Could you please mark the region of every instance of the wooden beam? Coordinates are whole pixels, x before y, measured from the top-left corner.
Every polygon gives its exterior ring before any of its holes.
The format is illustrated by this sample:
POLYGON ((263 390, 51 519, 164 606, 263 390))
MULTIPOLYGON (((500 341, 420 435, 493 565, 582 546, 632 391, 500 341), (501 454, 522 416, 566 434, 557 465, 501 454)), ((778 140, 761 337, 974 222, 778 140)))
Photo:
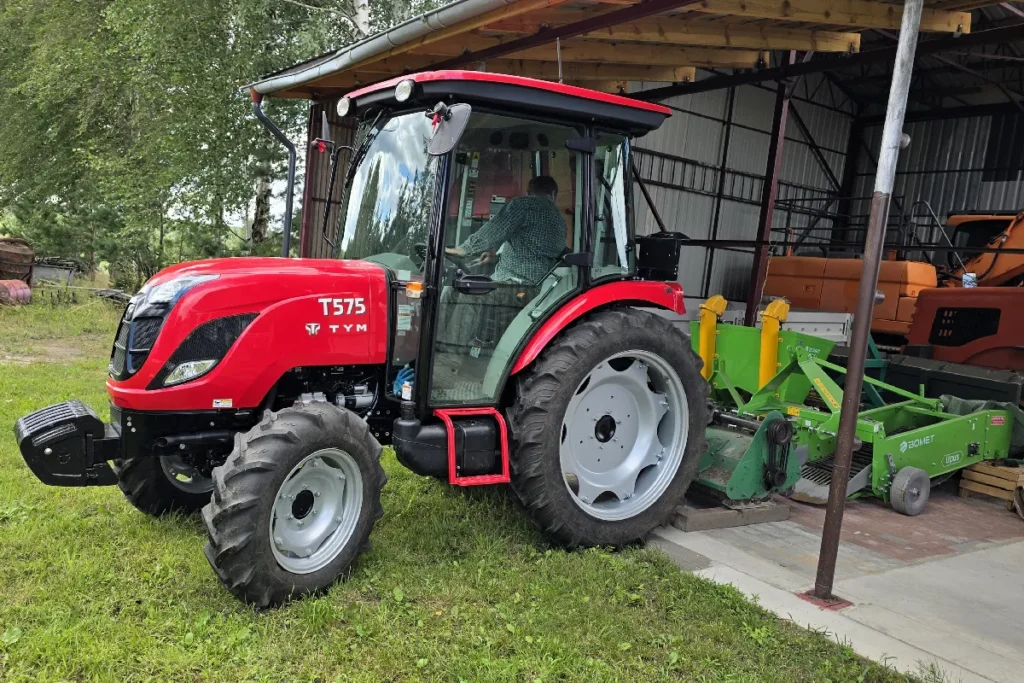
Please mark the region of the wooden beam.
MULTIPOLYGON (((610 43, 575 39, 561 43, 561 58, 563 62, 611 62, 623 64, 674 66, 702 66, 730 68, 755 68, 767 66, 769 62, 768 54, 756 51, 696 48, 683 48, 671 46, 628 43, 610 43)), ((520 51, 507 56, 516 59, 557 61, 556 46, 551 44, 520 51)))
MULTIPOLYGON (((686 9, 693 12, 708 14, 715 14, 862 28, 880 28, 899 29, 902 16, 902 6, 866 0, 702 0, 686 9)), ((924 8, 921 20, 921 31, 946 32, 970 32, 971 13, 924 8)))
MULTIPOLYGON (((621 64, 671 66, 716 66, 726 68, 754 68, 768 65, 768 56, 759 51, 697 48, 682 48, 671 46, 634 43, 621 43, 576 39, 569 39, 561 43, 561 58, 563 63, 576 62, 616 63, 621 64)), ((489 47, 494 44, 495 37, 473 34, 460 36, 456 39, 440 43, 436 43, 416 48, 415 55, 425 55, 455 57, 489 47)), ((510 59, 558 62, 556 44, 550 43, 502 56, 510 59)))
MULTIPOLYGON (((611 63, 593 64, 569 63, 562 61, 562 77, 568 81, 638 81, 661 82, 692 82, 695 77, 695 69, 690 67, 641 66, 633 64, 621 64, 611 63)), ((500 59, 487 60, 485 67, 487 71, 557 81, 558 77, 558 63, 551 61, 500 59)))
MULTIPOLYGON (((596 40, 629 41, 704 47, 727 47, 762 50, 793 50, 823 52, 859 52, 861 38, 859 33, 793 29, 747 24, 731 24, 722 22, 692 21, 668 17, 659 17, 630 22, 588 33, 583 37, 596 40)), ((561 25, 573 21, 574 13, 563 10, 533 13, 493 24, 483 30, 489 34, 513 33, 520 34, 535 33, 546 26, 561 25)))

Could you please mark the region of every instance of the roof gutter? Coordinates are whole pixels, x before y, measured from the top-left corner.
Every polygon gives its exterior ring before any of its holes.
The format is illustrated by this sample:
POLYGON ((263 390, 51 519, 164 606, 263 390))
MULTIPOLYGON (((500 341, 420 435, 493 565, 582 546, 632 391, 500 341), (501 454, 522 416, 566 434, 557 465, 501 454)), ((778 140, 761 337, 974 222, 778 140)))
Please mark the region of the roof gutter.
POLYGON ((302 85, 347 68, 355 64, 434 32, 501 7, 514 4, 517 0, 456 0, 444 6, 408 20, 382 33, 364 39, 335 53, 333 57, 294 72, 271 76, 251 84, 245 87, 263 95, 268 95, 302 85))

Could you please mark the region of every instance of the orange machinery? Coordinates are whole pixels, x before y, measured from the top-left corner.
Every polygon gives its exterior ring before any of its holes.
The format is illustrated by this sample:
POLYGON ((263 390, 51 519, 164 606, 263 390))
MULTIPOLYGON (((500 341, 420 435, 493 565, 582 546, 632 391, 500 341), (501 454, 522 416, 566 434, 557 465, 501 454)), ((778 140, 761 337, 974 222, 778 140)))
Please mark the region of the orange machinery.
MULTIPOLYGON (((863 264, 862 259, 797 256, 773 257, 769 263, 764 295, 786 297, 794 307, 833 312, 854 313, 863 264)), ((872 333, 906 338, 909 333, 916 300, 922 290, 937 287, 936 269, 928 263, 908 261, 882 261, 878 284, 880 295, 876 300, 872 322, 872 333)))

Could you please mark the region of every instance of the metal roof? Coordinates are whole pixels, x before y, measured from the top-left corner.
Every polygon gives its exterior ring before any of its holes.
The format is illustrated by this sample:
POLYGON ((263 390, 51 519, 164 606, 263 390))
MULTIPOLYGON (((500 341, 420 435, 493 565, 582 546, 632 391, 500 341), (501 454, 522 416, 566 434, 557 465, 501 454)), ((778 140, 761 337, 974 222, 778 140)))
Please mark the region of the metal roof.
MULTIPOLYGON (((302 98, 332 98, 356 88, 404 74, 430 69, 464 68, 552 80, 563 77, 565 82, 613 92, 629 81, 675 83, 695 80, 695 68, 756 69, 771 66, 774 51, 850 53, 861 50, 861 32, 871 29, 898 31, 903 3, 887 0, 604 0, 458 0, 348 46, 271 74, 248 86, 258 94, 302 98)), ((972 10, 999 2, 972 0, 926 0, 921 27, 922 32, 957 34, 971 32, 972 10)))

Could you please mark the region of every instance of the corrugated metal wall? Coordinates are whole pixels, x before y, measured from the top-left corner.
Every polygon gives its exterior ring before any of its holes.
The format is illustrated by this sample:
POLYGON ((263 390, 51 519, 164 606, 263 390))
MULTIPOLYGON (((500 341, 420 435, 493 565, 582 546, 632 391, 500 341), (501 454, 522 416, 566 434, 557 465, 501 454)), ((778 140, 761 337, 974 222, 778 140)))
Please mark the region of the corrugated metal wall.
MULTIPOLYGON (((1024 115, 1013 114, 912 122, 904 128, 911 138, 911 145, 900 153, 893 194, 904 196, 904 210, 909 213, 917 202, 928 201, 942 222, 951 213, 962 211, 1002 210, 1019 211, 1024 203, 1024 115)), ((864 140, 870 156, 862 151, 858 164, 856 187, 858 196, 869 196, 872 191, 876 166, 874 160, 880 145, 882 125, 865 127, 864 140)), ((924 208, 918 205, 912 212, 921 226, 919 236, 926 241, 938 240, 938 235, 931 234, 922 219, 927 215, 924 208)))
MULTIPOLYGON (((745 86, 735 89, 732 117, 728 117, 729 91, 721 90, 674 98, 665 103, 679 109, 661 128, 635 142, 637 166, 668 229, 683 232, 693 239, 756 239, 763 179, 766 166, 776 94, 772 87, 745 86), (725 175, 716 228, 715 221, 718 188, 722 171, 725 175), (722 159, 728 125, 730 130, 727 159, 722 159)), ((809 225, 811 209, 823 207, 823 199, 839 194, 791 114, 783 149, 778 204, 773 219, 773 238, 783 239, 786 227, 799 228, 809 225)), ((841 176, 853 113, 849 104, 835 102, 821 75, 805 78, 790 104, 800 115, 835 178, 841 176)), ((684 250, 680 264, 680 279, 685 291, 697 297, 720 293, 731 299, 745 299, 754 257, 750 251, 695 247, 684 250)), ((648 234, 658 229, 643 197, 637 197, 637 234, 648 234)), ((821 219, 812 234, 826 234, 832 223, 821 219)))

